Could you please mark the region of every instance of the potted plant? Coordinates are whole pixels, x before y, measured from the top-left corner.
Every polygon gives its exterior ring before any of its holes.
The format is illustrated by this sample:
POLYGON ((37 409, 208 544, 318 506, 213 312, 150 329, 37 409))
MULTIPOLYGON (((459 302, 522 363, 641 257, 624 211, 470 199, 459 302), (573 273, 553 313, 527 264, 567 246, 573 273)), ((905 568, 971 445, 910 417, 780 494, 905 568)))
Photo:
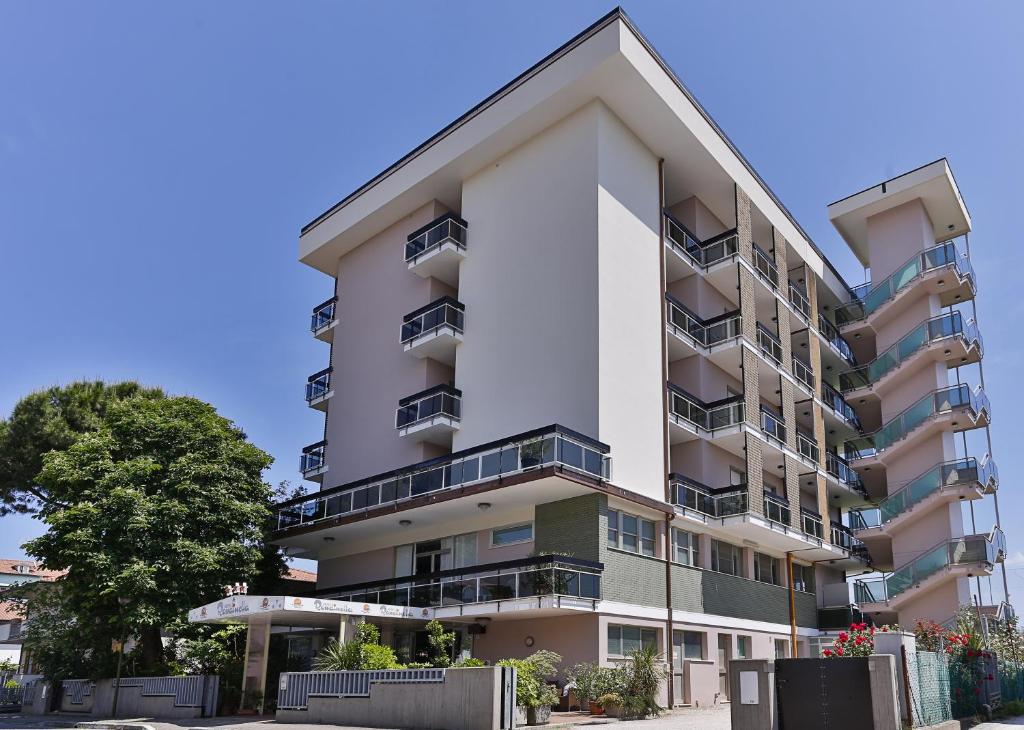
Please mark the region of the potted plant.
POLYGON ((580 711, 588 711, 592 714, 600 714, 604 711, 596 701, 598 694, 598 683, 600 675, 600 667, 593 663, 582 663, 574 665, 571 669, 566 671, 566 678, 579 702, 580 711))
POLYGON ((622 709, 623 699, 621 695, 613 692, 609 692, 604 694, 597 698, 597 703, 609 717, 619 717, 622 709))
POLYGON ((532 700, 531 704, 527 706, 527 724, 532 726, 548 724, 552 710, 552 706, 558 702, 558 693, 556 685, 542 683, 539 690, 536 695, 532 700))

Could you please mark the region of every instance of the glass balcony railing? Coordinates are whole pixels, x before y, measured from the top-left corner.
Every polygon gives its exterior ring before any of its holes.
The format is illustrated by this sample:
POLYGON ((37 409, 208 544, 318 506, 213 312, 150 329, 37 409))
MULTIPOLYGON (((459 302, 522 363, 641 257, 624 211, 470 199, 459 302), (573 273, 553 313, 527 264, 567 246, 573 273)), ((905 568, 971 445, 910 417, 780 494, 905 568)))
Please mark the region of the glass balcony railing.
POLYGON ((797 429, 797 444, 799 453, 805 457, 817 463, 820 457, 820 451, 816 442, 812 436, 797 429))
POLYGON ((836 546, 846 550, 853 554, 860 555, 866 558, 868 554, 867 548, 861 540, 854 536, 851 530, 842 524, 833 521, 830 525, 831 530, 830 533, 831 543, 836 546))
POLYGON ((458 333, 464 333, 464 305, 451 297, 444 296, 420 309, 404 316, 401 331, 401 341, 404 345, 424 334, 437 333, 441 328, 448 327, 458 333))
POLYGON ((809 536, 822 540, 824 539, 824 527, 821 515, 805 508, 801 508, 801 528, 803 532, 809 536))
POLYGON ((456 606, 516 599, 556 596, 597 600, 601 598, 601 575, 604 567, 601 563, 557 555, 542 555, 523 559, 456 569, 318 591, 317 597, 359 603, 375 603, 417 608, 456 606))
POLYGON ((972 457, 939 464, 913 479, 904 486, 881 501, 876 508, 851 510, 851 525, 860 529, 880 526, 894 519, 932 494, 943 489, 974 485, 984 488, 998 485, 998 474, 995 463, 990 459, 980 462, 972 457))
POLYGON ((300 460, 300 470, 304 475, 321 469, 325 464, 325 457, 326 441, 322 441, 315 444, 311 444, 303 449, 300 460))
POLYGON ((819 330, 822 335, 839 353, 844 360, 851 365, 857 365, 856 360, 851 348, 844 338, 840 334, 838 329, 832 322, 827 319, 823 313, 819 313, 817 320, 819 330))
POLYGON ((840 456, 830 451, 826 451, 826 472, 837 479, 840 483, 847 487, 866 495, 866 490, 860 477, 854 469, 840 456))
MULTIPOLYGON (((558 426, 554 425, 513 437, 501 443, 489 445, 430 460, 395 472, 322 491, 317 494, 286 501, 275 506, 275 529, 285 529, 329 518, 363 511, 381 505, 391 505, 413 497, 486 481, 547 466, 557 466, 603 480, 610 476, 610 459, 607 446, 558 426)), ((323 447, 319 444, 308 448, 323 447)))
POLYGON ((783 497, 769 492, 765 492, 763 506, 765 518, 772 522, 786 526, 790 526, 791 516, 791 511, 788 501, 783 497))
POLYGON ((812 391, 815 389, 815 377, 812 371, 811 366, 794 355, 792 358, 792 367, 794 376, 798 381, 806 386, 812 391))
POLYGON ((396 428, 400 429, 407 428, 432 419, 438 416, 445 416, 454 421, 458 421, 461 417, 461 391, 447 385, 440 385, 400 400, 396 415, 396 428))
POLYGON ((881 453, 905 437, 912 431, 933 417, 961 408, 969 410, 972 419, 977 419, 982 412, 991 413, 989 401, 979 385, 973 392, 965 383, 931 392, 909 407, 872 434, 847 441, 845 445, 846 458, 850 460, 874 456, 881 453))
POLYGON ((323 397, 330 391, 330 385, 332 368, 328 368, 309 377, 305 389, 305 398, 308 403, 323 397))
POLYGON ((315 333, 329 326, 335 320, 336 305, 338 300, 337 296, 332 298, 324 302, 313 309, 311 320, 311 331, 315 333))
POLYGON ((762 407, 761 414, 761 426, 765 434, 774 438, 780 442, 785 443, 787 434, 786 428, 780 417, 762 407))
POLYGON ((790 302, 804 318, 809 322, 811 317, 811 308, 810 303, 805 292, 796 285, 791 282, 789 284, 789 298, 790 302))
POLYGON ((706 268, 737 253, 738 247, 738 237, 734 228, 704 241, 700 241, 672 216, 666 213, 666 232, 669 245, 678 253, 688 258, 701 267, 706 268))
POLYGON ((828 383, 823 381, 822 386, 822 400, 828 407, 851 426, 859 431, 862 427, 859 418, 854 410, 843 397, 840 392, 828 383))
POLYGON ((777 289, 779 284, 779 276, 777 267, 768 253, 755 244, 753 244, 753 256, 755 269, 765 278, 771 283, 772 287, 777 289))
POLYGON ((407 263, 412 264, 426 254, 438 249, 446 243, 451 243, 461 250, 466 250, 467 231, 468 223, 454 215, 449 213, 409 235, 405 248, 405 259, 407 263))
POLYGON ((757 340, 762 352, 776 363, 781 366, 783 354, 781 342, 776 336, 759 323, 757 323, 757 340))
POLYGON ((866 318, 925 273, 944 267, 952 266, 961 278, 968 278, 975 287, 976 278, 970 261, 966 254, 960 252, 952 241, 938 244, 915 255, 902 265, 892 274, 879 284, 864 292, 865 287, 858 287, 862 297, 845 304, 835 310, 836 321, 839 326, 866 318))
POLYGON ((678 474, 670 474, 670 480, 674 503, 679 506, 715 518, 719 518, 746 513, 748 509, 748 493, 746 484, 734 485, 715 489, 678 474))
POLYGON ((985 564, 993 566, 1005 557, 1005 539, 1002 532, 997 529, 990 535, 972 535, 945 541, 926 551, 907 564, 887 575, 879 578, 859 580, 855 583, 855 596, 858 604, 885 602, 916 586, 926 579, 951 566, 985 564))
POLYGON ((706 348, 742 335, 742 322, 739 309, 708 320, 703 320, 672 296, 666 293, 667 321, 674 333, 692 340, 695 344, 706 348))
POLYGON ((869 386, 876 382, 913 356, 918 351, 937 341, 955 337, 963 338, 968 348, 976 343, 981 347, 981 338, 974 320, 970 319, 965 323, 962 315, 958 310, 925 321, 913 329, 867 364, 839 374, 840 387, 844 392, 869 386))
POLYGON ((705 403, 678 387, 668 383, 670 413, 673 418, 685 421, 706 431, 711 431, 740 424, 744 419, 744 403, 742 394, 710 403, 705 403))

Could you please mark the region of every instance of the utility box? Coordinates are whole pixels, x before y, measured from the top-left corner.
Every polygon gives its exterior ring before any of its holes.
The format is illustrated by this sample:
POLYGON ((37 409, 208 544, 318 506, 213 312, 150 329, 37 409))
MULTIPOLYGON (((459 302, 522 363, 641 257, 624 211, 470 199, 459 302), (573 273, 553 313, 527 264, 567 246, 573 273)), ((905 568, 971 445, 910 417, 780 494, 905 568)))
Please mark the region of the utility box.
POLYGON ((733 728, 742 728, 746 730, 775 730, 779 729, 776 706, 775 662, 768 660, 751 660, 733 660, 728 662, 730 710, 733 728))

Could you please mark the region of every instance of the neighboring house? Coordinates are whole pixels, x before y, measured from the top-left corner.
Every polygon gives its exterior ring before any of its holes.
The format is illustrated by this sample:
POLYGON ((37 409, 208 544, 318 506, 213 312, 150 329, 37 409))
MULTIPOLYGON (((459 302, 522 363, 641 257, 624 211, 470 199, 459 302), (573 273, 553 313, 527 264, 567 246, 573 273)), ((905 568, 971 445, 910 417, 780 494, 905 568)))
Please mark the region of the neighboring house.
MULTIPOLYGON (((20 666, 23 662, 21 638, 24 616, 18 604, 10 601, 0 601, 0 659, 7 659, 20 666)), ((43 569, 33 560, 0 559, 0 592, 7 588, 17 585, 42 581, 50 582, 63 575, 63 571, 51 571, 43 569)), ((21 673, 25 672, 24 666, 21 673)))
MULTIPOLYGON (((331 346, 306 385, 307 403, 326 414, 322 437, 302 450, 301 473, 321 491, 281 503, 270 539, 295 556, 319 560, 315 598, 270 596, 198 607, 192 621, 249 620, 250 629, 306 637, 303 651, 314 651, 346 615, 371 616, 403 660, 417 659, 425 644, 423 621, 434 616, 457 632, 459 650, 490 661, 546 648, 574 662, 615 664, 640 645, 654 645, 671 665, 670 702, 705 704, 728 697, 727 660, 815 654, 831 632, 863 617, 910 626, 919 616, 944 620, 971 599, 968 575, 989 575, 1004 553, 1001 532, 965 536, 959 501, 993 494, 997 480, 983 446, 989 403, 972 381, 982 352, 972 307, 977 283, 965 250, 953 238, 966 237, 972 223, 944 158, 828 206, 829 217, 874 281, 853 289, 623 13, 616 9, 308 224, 299 236, 300 261, 334 279, 334 296, 312 310, 312 335, 331 346), (871 563, 886 574, 861 582, 871 563)), ((268 687, 266 671, 246 675, 246 690, 268 687)), ((251 656, 246 666, 266 666, 266 657, 251 656)))

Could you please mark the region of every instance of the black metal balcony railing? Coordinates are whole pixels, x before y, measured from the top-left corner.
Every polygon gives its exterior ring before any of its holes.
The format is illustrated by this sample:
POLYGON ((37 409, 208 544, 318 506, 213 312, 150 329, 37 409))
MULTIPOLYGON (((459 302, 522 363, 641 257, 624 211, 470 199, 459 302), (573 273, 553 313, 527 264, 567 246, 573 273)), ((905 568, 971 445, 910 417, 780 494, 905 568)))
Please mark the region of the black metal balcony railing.
POLYGON ((785 497, 769 492, 764 492, 764 515, 769 521, 788 527, 791 523, 791 512, 789 504, 785 497))
POLYGON ((330 385, 331 375, 333 368, 329 367, 317 373, 308 378, 305 389, 305 398, 308 403, 323 397, 330 391, 330 385))
POLYGON ((866 489, 860 476, 842 457, 837 454, 830 451, 826 451, 826 472, 838 480, 842 484, 856 491, 865 496, 867 495, 866 489))
POLYGON ((461 250, 466 250, 467 231, 468 223, 452 213, 448 213, 415 231, 407 237, 407 243, 405 247, 405 259, 408 264, 413 264, 422 256, 439 248, 446 243, 451 243, 461 250))
POLYGON ((790 302, 805 319, 810 323, 811 315, 811 307, 806 293, 791 281, 789 284, 789 298, 790 302))
POLYGON ((710 403, 705 403, 673 384, 668 383, 670 414, 672 418, 685 421, 707 431, 713 431, 741 423, 744 418, 744 402, 742 394, 710 403))
POLYGON ((602 563, 564 556, 542 555, 516 560, 475 566, 317 591, 317 597, 360 603, 373 603, 418 608, 455 606, 530 598, 554 596, 597 600, 601 598, 601 575, 604 567, 602 563))
POLYGON ((820 450, 813 436, 805 433, 797 429, 797 441, 798 453, 816 463, 818 463, 820 456, 820 450))
POLYGON ((338 299, 336 296, 316 306, 313 310, 311 320, 311 331, 315 333, 328 326, 334 321, 336 308, 338 299))
POLYGON ((719 518, 746 513, 748 509, 748 492, 746 484, 733 485, 719 488, 712 488, 680 474, 672 473, 670 479, 674 504, 710 517, 719 518))
POLYGON ((787 433, 786 428, 781 418, 775 414, 762 407, 761 412, 761 420, 762 430, 768 435, 783 443, 786 442, 787 433))
POLYGON ((451 386, 444 384, 428 389, 402 399, 396 412, 396 428, 400 429, 407 428, 432 419, 439 416, 444 416, 454 421, 458 421, 461 417, 461 391, 451 386))
POLYGON ((702 319, 678 300, 666 293, 667 309, 667 323, 675 334, 687 337, 697 345, 707 348, 730 339, 738 337, 742 334, 741 319, 738 309, 707 320, 702 319))
POLYGON ((801 528, 804 533, 819 540, 824 539, 824 525, 821 515, 814 511, 801 507, 801 528))
MULTIPOLYGON (((609 479, 610 459, 606 445, 558 425, 546 427, 383 474, 283 502, 275 506, 274 529, 285 529, 325 519, 364 511, 378 506, 395 504, 414 497, 487 481, 547 466, 556 466, 601 480, 609 479)), ((316 443, 312 448, 324 446, 316 443)))
POLYGON ((846 550, 854 556, 863 558, 866 560, 869 556, 867 548, 861 540, 854 536, 853 532, 847 527, 839 523, 832 521, 830 525, 831 529, 830 535, 832 544, 842 549, 846 550))
POLYGON ((823 380, 822 385, 822 399, 827 406, 851 426, 861 432, 862 426, 856 411, 847 402, 843 396, 831 385, 823 380))
POLYGON ((765 278, 769 281, 773 288, 777 289, 779 284, 779 276, 777 267, 769 254, 762 249, 755 243, 753 246, 753 256, 755 269, 765 278))
POLYGON ((670 214, 665 212, 667 241, 673 250, 690 259, 697 265, 706 268, 737 253, 738 249, 738 238, 735 228, 703 241, 701 241, 682 224, 670 214))
POLYGON ((325 463, 325 459, 326 441, 321 441, 303 448, 300 460, 300 471, 305 474, 321 469, 325 463))
POLYGON ((844 338, 840 335, 839 331, 833 323, 827 319, 824 313, 819 312, 817 320, 818 322, 818 328, 823 337, 837 350, 840 355, 850 366, 857 366, 856 360, 851 348, 844 338))
POLYGON ((758 322, 756 327, 758 344, 764 354, 775 362, 776 364, 781 366, 783 355, 782 345, 778 337, 769 331, 765 326, 758 322))
POLYGON ((801 383, 808 387, 812 392, 815 387, 815 378, 810 365, 801 360, 797 356, 793 355, 792 360, 792 365, 794 377, 801 383))
POLYGON ((464 305, 452 297, 444 296, 419 309, 404 316, 401 331, 401 342, 405 344, 422 335, 437 332, 443 328, 448 327, 460 334, 464 332, 464 305))

